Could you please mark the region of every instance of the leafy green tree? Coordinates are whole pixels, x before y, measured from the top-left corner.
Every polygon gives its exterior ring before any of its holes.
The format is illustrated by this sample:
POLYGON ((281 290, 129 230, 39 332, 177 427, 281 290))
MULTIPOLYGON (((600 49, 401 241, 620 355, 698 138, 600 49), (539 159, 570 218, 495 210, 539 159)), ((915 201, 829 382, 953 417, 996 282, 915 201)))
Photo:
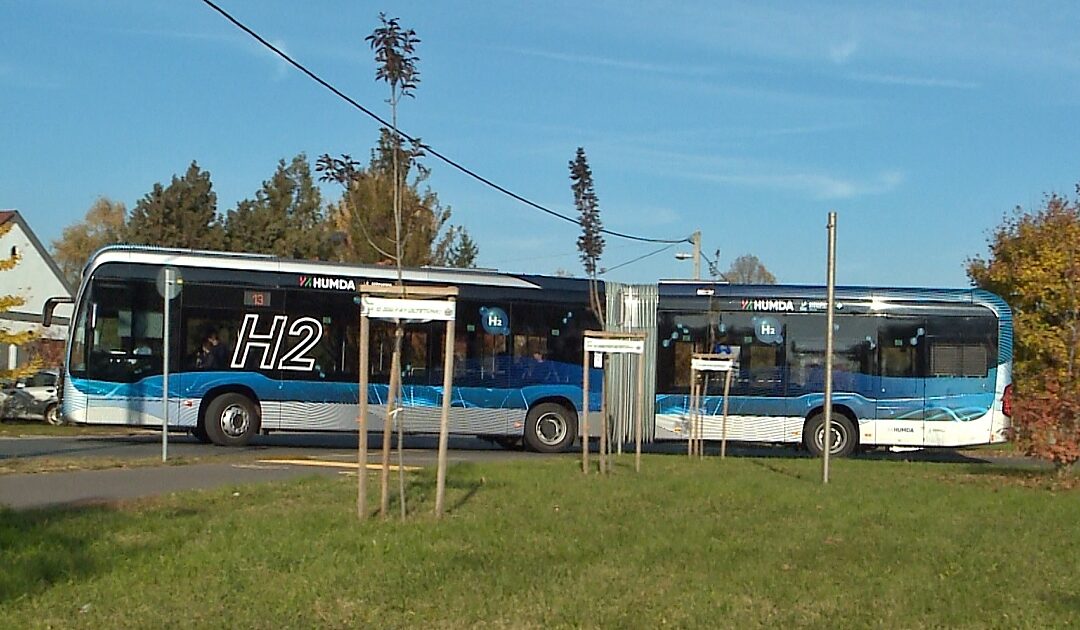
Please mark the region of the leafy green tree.
POLYGON ((776 278, 761 262, 755 255, 745 254, 735 259, 730 266, 729 270, 724 274, 727 280, 732 283, 749 284, 776 284, 776 278))
POLYGON ((337 182, 346 188, 342 198, 330 206, 328 213, 329 230, 341 236, 341 241, 331 256, 339 261, 395 265, 398 232, 394 218, 394 192, 393 155, 396 150, 399 171, 405 174, 405 186, 398 191, 398 200, 401 210, 401 254, 403 265, 413 267, 433 264, 451 266, 472 266, 479 249, 463 227, 448 225, 452 209, 441 205, 437 194, 424 185, 430 172, 417 161, 420 151, 404 147, 399 138, 396 143, 390 130, 382 129, 377 147, 372 152, 368 166, 364 167, 347 155, 336 158, 324 154, 317 160, 316 167, 321 180, 337 182))
POLYGON ((989 256, 969 258, 967 272, 974 285, 1001 295, 1012 307, 1015 326, 1014 375, 1020 384, 1049 370, 1065 383, 1078 378, 1078 352, 1080 348, 1080 217, 1080 202, 1051 194, 1036 211, 1026 211, 1018 207, 993 231, 989 239, 989 256))
POLYGON ((1013 435, 1024 452, 1053 462, 1062 470, 1080 458, 1080 297, 1080 199, 1074 200, 1050 194, 1039 209, 1030 212, 1018 207, 993 231, 989 239, 989 256, 969 258, 967 272, 974 285, 1001 295, 1012 307, 1014 326, 1014 378, 1016 390, 1013 418, 1013 435))
POLYGON ((583 147, 577 147, 575 159, 569 162, 571 185, 575 206, 579 213, 579 220, 582 230, 577 243, 584 269, 590 281, 590 298, 592 308, 600 322, 604 321, 603 308, 599 295, 597 272, 599 263, 605 243, 602 233, 599 203, 594 188, 592 173, 583 147))
POLYGON ((450 225, 443 236, 435 246, 432 256, 432 264, 438 266, 460 268, 472 268, 476 266, 476 261, 479 251, 477 246, 463 226, 450 225))
POLYGON ((236 208, 227 213, 224 223, 225 246, 232 251, 262 253, 297 259, 325 259, 329 257, 329 236, 327 232, 320 191, 313 181, 309 164, 305 155, 301 154, 293 158, 290 163, 280 160, 272 177, 263 183, 254 200, 246 199, 239 202, 236 208))
POLYGON ((87 212, 83 220, 64 228, 60 237, 52 242, 52 255, 64 274, 69 284, 77 287, 83 267, 94 252, 107 245, 124 242, 127 217, 127 212, 124 204, 102 197, 97 199, 87 212))
POLYGON ((217 197, 213 191, 209 172, 201 170, 193 160, 183 177, 174 176, 167 187, 157 182, 151 191, 138 201, 129 218, 125 234, 127 242, 160 246, 202 249, 221 249, 224 244, 224 231, 217 213, 217 197))

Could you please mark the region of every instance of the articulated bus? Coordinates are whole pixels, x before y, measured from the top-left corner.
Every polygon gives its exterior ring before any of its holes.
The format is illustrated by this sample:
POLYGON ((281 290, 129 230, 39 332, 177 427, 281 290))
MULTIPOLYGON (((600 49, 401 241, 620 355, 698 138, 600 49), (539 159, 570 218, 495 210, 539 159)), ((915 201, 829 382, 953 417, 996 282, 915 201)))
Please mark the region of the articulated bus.
MULTIPOLYGON (((268 256, 114 245, 98 252, 87 264, 76 300, 63 375, 63 415, 71 423, 161 427, 163 419, 164 268, 172 268, 179 282, 170 303, 169 427, 221 445, 243 445, 260 433, 275 431, 355 431, 358 408, 358 288, 363 284, 392 285, 398 272, 388 267, 293 261, 268 256)), ((833 452, 842 455, 873 446, 961 446, 1004 441, 1008 425, 1012 335, 1010 310, 1001 299, 980 290, 838 289, 835 322, 833 452)), ((728 440, 804 444, 813 453, 821 453, 825 309, 824 288, 734 285, 694 281, 640 285, 658 297, 649 303, 649 332, 652 408, 646 403, 647 440, 686 440, 691 355, 738 346, 741 359, 730 383, 728 440)), ((404 271, 405 283, 458 287, 450 432, 546 452, 567 451, 581 436, 583 331, 604 328, 589 308, 587 280, 483 271, 422 268, 404 271)), ((441 321, 406 325, 401 368, 406 433, 437 433, 442 398, 444 329, 441 321)), ((371 321, 368 403, 374 427, 382 426, 391 367, 393 323, 371 321)), ((722 378, 710 377, 702 401, 706 439, 721 439, 722 378)), ((625 311, 609 308, 608 328, 620 329, 625 311)), ((600 410, 600 394, 592 392, 589 415, 600 410)), ((604 372, 594 367, 589 379, 599 383, 604 372)))

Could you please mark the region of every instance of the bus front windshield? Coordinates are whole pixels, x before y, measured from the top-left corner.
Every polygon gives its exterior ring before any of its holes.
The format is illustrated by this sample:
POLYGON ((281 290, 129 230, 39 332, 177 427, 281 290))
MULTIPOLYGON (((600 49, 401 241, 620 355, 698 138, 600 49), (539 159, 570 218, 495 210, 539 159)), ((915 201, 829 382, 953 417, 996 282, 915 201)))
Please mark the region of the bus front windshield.
POLYGON ((71 376, 111 382, 132 382, 162 373, 164 325, 163 302, 152 281, 95 280, 85 293, 76 322, 69 363, 71 376))

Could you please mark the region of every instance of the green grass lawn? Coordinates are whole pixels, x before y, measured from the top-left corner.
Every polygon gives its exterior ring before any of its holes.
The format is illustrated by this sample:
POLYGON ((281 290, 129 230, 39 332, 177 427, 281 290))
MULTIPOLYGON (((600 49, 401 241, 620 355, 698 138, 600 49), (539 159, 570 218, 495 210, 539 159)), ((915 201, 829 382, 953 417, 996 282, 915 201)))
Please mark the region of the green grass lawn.
POLYGON ((808 459, 735 459, 692 462, 678 456, 648 456, 641 476, 622 465, 609 478, 582 478, 572 457, 456 467, 450 471, 449 516, 439 523, 428 517, 434 486, 427 470, 410 484, 411 504, 418 511, 406 522, 355 522, 355 478, 323 479, 182 494, 118 506, 19 513, 0 511, 0 616, 6 626, 156 627, 167 626, 285 627, 497 627, 602 626, 611 627, 793 625, 845 627, 1061 626, 1080 621, 1080 491, 1061 488, 1035 473, 1002 474, 987 466, 847 460, 833 462, 832 484, 820 486, 820 462, 808 459))

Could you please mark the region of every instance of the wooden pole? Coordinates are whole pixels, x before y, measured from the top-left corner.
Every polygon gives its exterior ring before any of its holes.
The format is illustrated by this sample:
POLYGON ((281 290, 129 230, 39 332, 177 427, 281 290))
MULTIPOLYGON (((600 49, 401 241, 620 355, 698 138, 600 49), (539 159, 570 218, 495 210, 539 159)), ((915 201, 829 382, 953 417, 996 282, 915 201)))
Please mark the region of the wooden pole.
POLYGON ((604 368, 604 376, 601 381, 601 424, 600 447, 600 473, 605 474, 608 472, 609 438, 608 434, 609 426, 607 414, 606 395, 606 371, 607 365, 606 361, 607 357, 604 357, 605 363, 604 368))
POLYGON ((694 452, 694 440, 696 420, 695 420, 697 404, 696 403, 697 390, 696 379, 696 371, 691 369, 691 378, 688 411, 688 457, 692 457, 694 452))
MULTIPOLYGON (((392 357, 391 370, 387 400, 387 409, 384 421, 382 447, 381 487, 380 516, 386 519, 389 515, 389 484, 390 472, 391 438, 393 431, 394 409, 397 402, 396 395, 400 381, 400 352, 395 352, 392 357)), ((402 333, 401 328, 397 326, 397 333, 402 333)), ((400 342, 395 341, 395 346, 400 342)))
POLYGON ((726 456, 726 449, 728 429, 729 391, 730 393, 731 371, 727 370, 725 373, 725 377, 723 394, 722 427, 721 454, 723 460, 726 456))
POLYGON ((586 476, 589 472, 589 428, 590 368, 589 361, 591 352, 587 351, 583 351, 583 396, 581 420, 582 460, 582 471, 586 476))
POLYGON ((357 515, 360 521, 367 520, 367 470, 368 448, 368 391, 369 369, 369 345, 370 323, 369 318, 361 313, 360 318, 358 404, 359 402, 358 431, 358 479, 357 502, 357 515))
POLYGON ((452 399, 452 383, 454 363, 455 329, 456 320, 450 319, 446 324, 444 355, 443 397, 441 414, 438 453, 437 486, 436 492, 435 513, 436 518, 441 518, 444 510, 444 502, 447 461, 448 433, 449 416, 452 399))
POLYGON ((645 365, 644 364, 644 354, 637 358, 638 369, 637 382, 637 397, 638 403, 636 415, 635 430, 635 468, 636 472, 640 472, 641 466, 641 455, 643 435, 643 420, 645 403, 644 382, 645 365))

